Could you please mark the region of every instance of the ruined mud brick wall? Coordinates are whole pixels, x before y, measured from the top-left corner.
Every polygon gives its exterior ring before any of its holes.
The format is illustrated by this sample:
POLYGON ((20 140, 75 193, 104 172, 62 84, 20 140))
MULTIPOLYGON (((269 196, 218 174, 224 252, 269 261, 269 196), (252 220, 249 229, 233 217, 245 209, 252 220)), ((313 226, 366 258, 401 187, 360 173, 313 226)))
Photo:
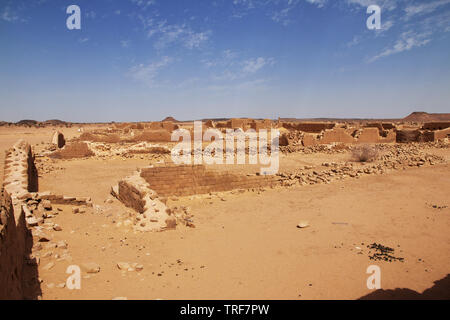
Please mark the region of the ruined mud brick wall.
POLYGON ((4 170, 4 181, 3 185, 6 191, 10 194, 12 198, 19 198, 20 196, 29 192, 34 192, 38 191, 38 177, 37 170, 34 163, 34 156, 30 145, 23 140, 19 140, 12 148, 6 151, 4 170))
POLYGON ((387 130, 391 130, 396 129, 396 127, 393 123, 381 122, 373 122, 369 123, 365 123, 364 127, 369 128, 378 128, 381 135, 383 131, 387 130))
POLYGON ((426 130, 425 131, 421 130, 397 130, 397 136, 396 141, 400 143, 417 142, 432 142, 443 139, 447 138, 450 134, 450 128, 446 128, 448 129, 432 131, 426 130))
POLYGON ((435 131, 433 132, 434 134, 434 141, 441 140, 441 139, 450 138, 450 128, 447 128, 447 129, 435 131))
POLYGON ((160 122, 152 122, 144 127, 153 130, 161 130, 163 129, 168 131, 171 132, 177 129, 178 129, 179 126, 175 124, 171 121, 164 121, 160 122))
POLYGON ((230 120, 229 120, 226 127, 234 129, 240 128, 244 130, 250 127, 251 121, 248 119, 244 119, 234 118, 230 120))
POLYGON ((380 132, 378 128, 372 127, 368 127, 370 128, 363 128, 357 142, 360 143, 391 143, 396 141, 396 133, 392 130, 387 133, 386 137, 384 137, 380 136, 380 132))
POLYGON ((310 133, 319 133, 325 130, 329 130, 334 128, 335 127, 335 123, 315 122, 301 122, 299 123, 283 123, 283 127, 289 130, 297 130, 310 133))
POLYGON ((303 137, 302 142, 303 146, 307 147, 310 146, 314 146, 318 144, 318 141, 314 135, 310 134, 305 134, 303 137))
POLYGON ((137 231, 159 231, 176 228, 176 217, 170 216, 170 212, 164 202, 160 200, 154 190, 150 189, 148 184, 144 178, 142 178, 140 172, 136 171, 135 173, 122 179, 117 186, 112 187, 111 193, 128 207, 133 208, 138 214, 134 222, 134 229, 137 231))
POLYGON ((263 129, 270 130, 272 127, 272 121, 268 119, 264 119, 266 120, 254 120, 250 125, 251 128, 257 131, 263 129))
POLYGON ((38 177, 36 168, 34 164, 34 156, 30 145, 23 140, 19 140, 13 147, 6 152, 4 171, 4 184, 0 195, 1 199, 0 218, 0 299, 23 299, 22 283, 24 260, 26 249, 27 230, 25 219, 25 214, 22 207, 22 199, 26 198, 29 192, 34 192, 38 190, 38 177))
POLYGON ((84 132, 86 133, 82 133, 78 139, 78 140, 83 141, 97 142, 108 143, 116 143, 120 142, 120 137, 118 134, 109 132, 108 133, 90 132, 84 132))
POLYGON ((152 128, 151 130, 145 129, 141 134, 137 136, 132 139, 134 142, 171 142, 171 131, 164 129, 153 130, 152 128))
POLYGON ((22 287, 23 279, 23 270, 27 231, 23 212, 20 205, 14 205, 10 196, 6 191, 2 190, 0 194, 0 300, 9 299, 24 299, 22 287))
POLYGON ((244 189, 273 186, 278 184, 278 178, 274 176, 243 175, 219 170, 208 169, 203 165, 183 165, 179 166, 144 168, 141 171, 141 177, 145 179, 152 189, 162 196, 169 196, 173 195, 180 196, 184 196, 198 194, 205 194, 211 192, 216 192, 227 191, 235 189, 244 189))
POLYGON ((425 123, 422 128, 424 130, 433 130, 431 131, 438 130, 443 130, 449 128, 450 128, 450 122, 431 122, 429 123, 425 123))
POLYGON ((204 122, 204 126, 208 128, 214 128, 216 127, 215 122, 211 120, 206 120, 208 121, 204 122))
POLYGON ((57 131, 53 136, 52 140, 52 144, 54 144, 59 148, 65 147, 64 146, 66 141, 65 140, 64 136, 61 132, 57 131))
MULTIPOLYGON (((355 143, 356 141, 347 131, 347 129, 341 128, 336 128, 332 130, 326 130, 323 135, 322 140, 321 138, 319 142, 320 144, 341 143, 355 143)), ((377 131, 376 127, 374 129, 377 131)))
POLYGON ((66 159, 83 158, 90 157, 95 155, 93 151, 91 150, 86 142, 80 142, 76 141, 68 144, 61 149, 57 151, 56 151, 49 155, 51 158, 62 159, 66 159))

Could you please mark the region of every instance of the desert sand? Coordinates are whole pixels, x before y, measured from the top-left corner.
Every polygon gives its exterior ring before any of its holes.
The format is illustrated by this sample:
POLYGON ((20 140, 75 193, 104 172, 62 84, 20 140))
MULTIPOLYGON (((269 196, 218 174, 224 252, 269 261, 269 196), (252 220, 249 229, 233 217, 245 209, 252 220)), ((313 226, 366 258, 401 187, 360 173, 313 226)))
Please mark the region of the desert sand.
MULTIPOLYGON (((431 288, 437 289, 430 298, 449 299, 450 223, 449 193, 450 189, 450 150, 447 138, 429 142, 398 143, 394 141, 379 144, 378 158, 370 162, 355 161, 351 154, 355 144, 320 144, 296 149, 290 142, 280 154, 280 167, 276 184, 194 194, 177 194, 160 196, 171 217, 176 217, 176 227, 158 231, 142 232, 135 229, 139 212, 111 194, 111 188, 124 178, 149 165, 162 166, 170 161, 170 154, 115 153, 110 150, 116 147, 130 148, 139 142, 124 144, 116 142, 89 142, 93 156, 60 158, 53 156, 52 136, 57 130, 65 136, 66 147, 78 140, 82 132, 105 131, 109 125, 75 125, 69 128, 49 126, 41 128, 16 126, 0 127, 0 164, 5 162, 5 152, 20 138, 31 144, 38 173, 39 191, 59 195, 90 198, 86 207, 51 201, 51 208, 41 208, 44 202, 30 194, 26 203, 39 222, 34 226, 29 225, 31 245, 23 271, 23 299, 111 299, 119 297, 135 299, 339 299, 420 297, 421 293, 431 288), (81 266, 81 289, 69 290, 66 286, 67 268, 72 265, 81 266), (381 271, 381 291, 367 288, 367 267, 377 264, 381 271), (380 244, 393 249, 391 261, 370 259, 376 250, 369 248, 373 244, 380 244), (393 150, 410 158, 395 166, 388 165, 384 156, 393 150), (42 233, 36 233, 36 228, 44 232, 49 241, 42 241, 42 233)), ((214 165, 206 167, 222 172, 232 172, 246 176, 258 171, 258 166, 251 165, 229 166, 214 165)), ((161 147, 174 145, 162 142, 152 143, 161 147)))

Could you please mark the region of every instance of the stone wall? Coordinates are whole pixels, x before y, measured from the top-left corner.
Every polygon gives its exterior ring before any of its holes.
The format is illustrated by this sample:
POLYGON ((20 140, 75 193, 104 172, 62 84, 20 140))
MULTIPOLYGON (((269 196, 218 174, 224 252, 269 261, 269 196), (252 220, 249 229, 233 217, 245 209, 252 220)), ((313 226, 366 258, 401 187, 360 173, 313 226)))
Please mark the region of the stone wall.
POLYGON ((334 128, 335 127, 335 123, 318 122, 301 122, 297 123, 283 123, 283 127, 290 130, 297 130, 305 132, 314 133, 319 133, 325 130, 329 130, 334 128))
POLYGON ((24 297, 22 286, 23 284, 23 272, 27 230, 25 223, 24 215, 20 205, 14 205, 10 196, 6 191, 2 190, 0 196, 0 286, 0 300, 9 299, 23 299, 24 297))
POLYGON ((149 185, 151 189, 156 191, 160 196, 169 196, 173 195, 180 196, 184 196, 196 194, 205 194, 211 192, 218 192, 236 189, 245 189, 272 186, 278 184, 278 178, 273 176, 245 175, 223 171, 208 169, 203 165, 184 165, 180 166, 156 167, 141 169, 141 176, 149 185))
POLYGON ((134 229, 137 231, 161 231, 175 228, 177 224, 176 218, 170 215, 170 211, 166 206, 164 201, 160 200, 156 192, 150 189, 148 183, 141 176, 139 171, 137 171, 132 175, 126 177, 119 182, 118 186, 114 186, 111 191, 112 195, 122 202, 122 203, 136 212, 136 216, 134 222, 134 229))
POLYGON ((431 122, 429 123, 425 123, 422 128, 424 130, 433 130, 431 131, 438 130, 442 130, 446 129, 450 127, 450 122, 431 122))
POLYGON ((19 140, 13 147, 6 151, 4 170, 4 181, 3 185, 6 191, 10 194, 13 199, 18 198, 25 193, 38 191, 38 176, 34 161, 34 156, 30 145, 23 140, 19 140))
POLYGON ((6 152, 4 171, 4 182, 0 197, 1 208, 0 209, 0 299, 24 299, 23 282, 23 276, 24 258, 26 255, 27 228, 25 218, 25 214, 22 207, 22 199, 26 198, 29 192, 37 191, 38 187, 38 180, 37 171, 34 164, 34 156, 29 144, 20 139, 13 147, 6 152))
POLYGON ((434 131, 434 141, 441 140, 441 139, 450 138, 450 128, 449 128, 442 130, 434 131))
POLYGON ((134 142, 171 142, 171 131, 164 129, 153 130, 145 129, 142 133, 136 136, 132 139, 130 139, 134 142))

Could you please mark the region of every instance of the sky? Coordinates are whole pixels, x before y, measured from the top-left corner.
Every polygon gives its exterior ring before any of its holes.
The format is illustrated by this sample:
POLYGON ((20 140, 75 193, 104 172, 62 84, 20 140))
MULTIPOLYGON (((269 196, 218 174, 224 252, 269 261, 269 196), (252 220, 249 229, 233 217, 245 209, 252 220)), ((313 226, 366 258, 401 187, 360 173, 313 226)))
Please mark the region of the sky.
POLYGON ((450 0, 110 0, 0 0, 0 121, 38 120, 57 119, 74 122, 159 121, 169 115, 179 120, 231 117, 276 118, 280 117, 401 118, 414 111, 450 113, 450 0), (381 30, 369 30, 366 23, 371 14, 366 12, 369 5, 378 5, 381 9, 381 30), (70 5, 78 5, 81 11, 81 29, 68 30, 66 22, 70 15, 66 11, 70 5))

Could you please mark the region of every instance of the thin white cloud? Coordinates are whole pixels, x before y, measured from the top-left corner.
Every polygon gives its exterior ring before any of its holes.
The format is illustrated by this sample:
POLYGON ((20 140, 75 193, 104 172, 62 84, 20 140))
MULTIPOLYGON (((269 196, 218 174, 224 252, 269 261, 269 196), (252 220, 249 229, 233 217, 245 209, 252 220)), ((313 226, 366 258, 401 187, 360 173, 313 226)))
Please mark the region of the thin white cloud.
POLYGON ((95 12, 91 10, 91 11, 86 12, 85 16, 88 18, 93 19, 97 18, 96 17, 96 13, 95 12))
POLYGON ((390 11, 395 10, 398 6, 400 2, 405 1, 403 0, 346 0, 349 5, 357 5, 361 7, 366 8, 370 6, 371 5, 379 5, 382 10, 386 10, 390 11))
POLYGON ((5 7, 0 15, 0 16, 3 21, 10 22, 15 22, 19 20, 20 19, 18 15, 14 12, 12 11, 10 7, 6 6, 8 7, 5 7))
POLYGON ((213 76, 213 80, 226 81, 234 81, 234 80, 246 78, 256 73, 265 67, 273 65, 275 63, 275 59, 273 58, 255 57, 257 58, 252 58, 241 61, 235 61, 235 59, 232 59, 224 64, 220 64, 219 66, 226 69, 220 73, 220 75, 213 76))
POLYGON ((259 58, 250 59, 245 61, 244 63, 243 72, 249 74, 255 73, 256 72, 261 69, 266 65, 271 64, 275 63, 274 62, 273 58, 271 58, 267 59, 262 57, 257 57, 259 58))
POLYGON ((383 57, 386 57, 391 55, 400 53, 406 51, 408 51, 416 47, 421 47, 427 44, 431 41, 431 33, 427 32, 423 33, 416 33, 413 31, 409 31, 401 34, 400 38, 398 39, 392 47, 385 48, 383 51, 369 59, 368 62, 370 63, 375 61, 383 57))
POLYGON ((141 82, 145 84, 150 87, 157 87, 156 79, 161 69, 167 66, 174 60, 168 56, 164 56, 161 60, 145 65, 146 64, 141 64, 131 67, 128 72, 129 76, 136 81, 141 82))
POLYGON ((130 40, 121 40, 120 43, 123 48, 128 48, 130 44, 130 40))
POLYGON ((84 43, 89 41, 89 38, 87 37, 83 38, 81 38, 79 39, 79 43, 84 43))
POLYGON ((157 21, 153 18, 145 18, 142 16, 139 17, 149 38, 155 37, 155 47, 160 50, 174 44, 181 44, 188 49, 193 49, 201 47, 203 43, 207 42, 212 32, 209 30, 198 32, 194 31, 191 27, 186 24, 168 24, 166 20, 157 21))
POLYGON ((352 40, 347 43, 346 46, 349 48, 353 47, 359 44, 361 40, 361 36, 359 36, 355 35, 352 40))
POLYGON ((154 0, 131 0, 131 2, 140 7, 144 9, 145 9, 150 6, 154 5, 157 2, 154 0))
POLYGON ((326 4, 327 0, 305 0, 311 4, 315 5, 320 8, 322 7, 326 4))
POLYGON ((450 0, 440 0, 431 2, 426 3, 422 3, 413 5, 410 5, 404 9, 406 15, 405 19, 409 19, 414 16, 419 15, 428 14, 433 12, 440 7, 445 5, 450 4, 450 0))

